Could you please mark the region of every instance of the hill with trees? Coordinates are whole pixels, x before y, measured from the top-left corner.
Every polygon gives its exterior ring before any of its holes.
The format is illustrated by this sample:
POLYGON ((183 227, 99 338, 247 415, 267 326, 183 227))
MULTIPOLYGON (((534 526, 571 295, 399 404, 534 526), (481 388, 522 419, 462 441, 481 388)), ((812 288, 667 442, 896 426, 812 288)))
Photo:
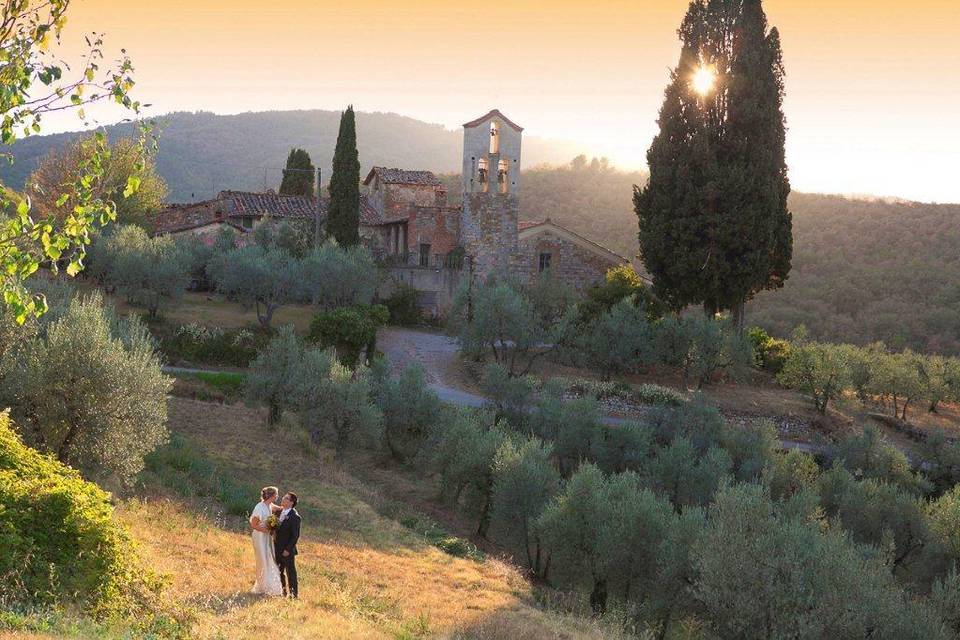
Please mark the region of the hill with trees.
MULTIPOLYGON (((748 306, 747 323, 761 326, 777 337, 788 337, 798 324, 806 325, 814 339, 861 344, 882 340, 895 349, 903 348, 954 355, 960 351, 960 205, 909 202, 793 192, 788 203, 793 217, 794 246, 792 268, 783 290, 760 293, 748 306)), ((637 220, 631 201, 632 185, 645 182, 645 173, 621 171, 601 160, 587 161, 584 156, 563 167, 539 166, 525 171, 521 187, 521 219, 534 220, 549 218, 625 256, 637 256, 637 220)), ((459 183, 458 176, 444 176, 445 183, 459 183)))
MULTIPOLYGON (((207 198, 224 189, 258 190, 279 188, 286 159, 291 148, 300 147, 306 150, 316 166, 322 167, 324 183, 329 180, 341 115, 340 111, 300 110, 217 115, 207 112, 176 112, 155 118, 159 142, 155 168, 168 185, 170 201, 191 201, 207 198)), ((362 173, 375 165, 423 169, 439 172, 455 171, 460 165, 462 132, 396 114, 358 112, 356 116, 357 144, 362 173)), ((7 148, 17 163, 0 167, 0 182, 19 191, 44 155, 73 141, 85 134, 74 132, 25 138, 7 148)), ((525 135, 524 154, 526 163, 562 163, 584 150, 577 144, 525 135)), ((130 124, 105 127, 110 140, 132 134, 130 124)))
MULTIPOLYGON (((864 344, 881 339, 893 347, 951 354, 960 354, 960 257, 955 248, 960 245, 960 205, 943 205, 814 194, 792 193, 789 201, 794 231, 793 268, 783 290, 763 293, 748 305, 747 323, 761 325, 773 335, 786 338, 797 324, 805 323, 814 339, 864 344)), ((256 112, 222 117, 209 113, 175 113, 159 118, 160 145, 155 170, 167 184, 171 201, 190 201, 210 196, 223 188, 252 189, 279 188, 282 168, 291 147, 303 146, 329 179, 340 118, 339 111, 256 112)), ((606 160, 577 155, 571 163, 556 164, 578 153, 572 144, 526 136, 524 143, 525 170, 520 192, 522 220, 538 220, 548 218, 631 258, 637 255, 637 221, 631 198, 633 185, 646 183, 646 172, 620 170, 606 160)), ((362 173, 373 165, 416 167, 440 172, 452 202, 459 202, 459 174, 460 132, 394 114, 359 112, 357 117, 357 144, 362 173)), ((0 165, 0 181, 17 190, 46 153, 75 139, 79 133, 29 137, 11 146, 17 163, 0 165)), ((130 131, 119 126, 107 128, 112 137, 130 131)))

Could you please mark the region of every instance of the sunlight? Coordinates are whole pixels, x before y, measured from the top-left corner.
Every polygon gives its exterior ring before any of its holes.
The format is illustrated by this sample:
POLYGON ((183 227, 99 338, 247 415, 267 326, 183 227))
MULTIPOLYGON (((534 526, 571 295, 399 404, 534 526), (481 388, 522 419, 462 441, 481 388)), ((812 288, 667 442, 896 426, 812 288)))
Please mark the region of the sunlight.
POLYGON ((712 67, 705 66, 701 66, 695 72, 692 79, 692 86, 695 92, 702 96, 706 96, 713 90, 716 79, 716 73, 712 67))

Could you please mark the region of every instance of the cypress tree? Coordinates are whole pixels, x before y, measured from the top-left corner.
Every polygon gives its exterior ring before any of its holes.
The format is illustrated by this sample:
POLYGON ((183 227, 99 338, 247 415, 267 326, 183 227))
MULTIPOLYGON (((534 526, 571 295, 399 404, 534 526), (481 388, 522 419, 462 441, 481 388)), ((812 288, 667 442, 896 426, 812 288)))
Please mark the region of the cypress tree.
POLYGON ((327 222, 327 234, 334 236, 341 246, 351 246, 359 243, 359 202, 360 168, 356 143, 355 116, 352 105, 342 114, 333 162, 333 170, 329 186, 330 196, 329 216, 327 222))
POLYGON ((279 194, 307 196, 313 197, 314 193, 315 168, 308 153, 304 150, 299 148, 292 148, 288 156, 279 190, 279 194))
POLYGON ((759 291, 781 287, 789 274, 792 249, 792 226, 787 204, 789 189, 784 150, 783 69, 778 30, 768 30, 760 0, 693 0, 679 32, 683 45, 680 61, 667 88, 659 120, 660 132, 649 149, 650 183, 643 189, 635 189, 634 202, 638 218, 641 255, 654 280, 656 292, 676 308, 701 303, 708 313, 732 309, 737 324, 742 327, 744 303, 759 291), (694 74, 703 67, 712 68, 717 76, 713 89, 699 96, 691 85, 694 74))

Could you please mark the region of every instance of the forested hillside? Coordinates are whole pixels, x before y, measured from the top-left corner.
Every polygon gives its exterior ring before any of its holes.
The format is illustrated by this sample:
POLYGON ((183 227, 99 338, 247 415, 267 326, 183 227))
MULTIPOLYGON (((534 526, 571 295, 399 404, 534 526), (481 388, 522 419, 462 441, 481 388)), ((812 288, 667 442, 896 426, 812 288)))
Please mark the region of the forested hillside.
MULTIPOLYGON (((285 160, 292 147, 302 147, 308 151, 315 164, 323 168, 325 182, 329 177, 340 117, 340 111, 303 110, 248 113, 233 115, 179 112, 158 117, 159 147, 156 170, 168 183, 170 201, 190 201, 209 197, 224 189, 278 189, 285 160)), ((362 173, 375 165, 432 170, 439 172, 459 171, 462 142, 462 132, 395 114, 357 112, 358 148, 362 173)), ((12 165, 0 165, 0 182, 18 190, 44 154, 76 138, 78 132, 30 137, 19 141, 9 149, 17 161, 12 165)), ((524 162, 531 164, 564 162, 583 150, 569 142, 524 136, 524 162)), ((110 138, 129 134, 129 124, 107 127, 110 138)), ((478 114, 463 114, 465 120, 478 114)))
MULTIPOLYGON (((960 204, 943 205, 847 198, 839 196, 793 193, 790 200, 794 224, 794 254, 792 274, 783 290, 763 293, 748 308, 748 322, 761 325, 776 336, 789 336, 796 324, 805 324, 815 338, 864 344, 881 339, 892 347, 953 354, 960 353, 960 204)), ((531 220, 550 218, 628 257, 637 255, 637 222, 631 199, 631 186, 646 179, 641 172, 622 172, 600 161, 588 162, 581 158, 564 167, 535 167, 524 172, 521 187, 521 218, 531 220)))
MULTIPOLYGON (((960 206, 895 202, 795 193, 789 202, 794 216, 795 248, 792 274, 784 290, 761 294, 749 307, 749 321, 763 326, 775 335, 786 336, 801 322, 819 339, 864 343, 882 339, 893 347, 960 354, 960 206)), ((256 112, 225 117, 207 113, 177 113, 159 118, 160 146, 156 167, 169 186, 171 202, 201 199, 226 188, 245 189, 278 188, 282 164, 292 146, 304 146, 328 177, 339 119, 339 111, 256 112)), ((637 255, 637 223, 632 204, 632 185, 645 181, 646 173, 621 171, 606 162, 579 156, 568 164, 556 165, 578 153, 572 144, 525 136, 524 169, 521 187, 521 219, 530 220, 550 218, 628 257, 637 255)), ((373 164, 451 172, 459 169, 461 133, 395 114, 357 113, 358 145, 363 173, 373 164)), ((41 155, 78 134, 30 137, 14 144, 15 164, 0 163, 0 182, 18 189, 41 155)), ((446 172, 451 203, 459 200, 460 176, 446 172)), ((123 132, 114 126, 113 136, 123 132)))

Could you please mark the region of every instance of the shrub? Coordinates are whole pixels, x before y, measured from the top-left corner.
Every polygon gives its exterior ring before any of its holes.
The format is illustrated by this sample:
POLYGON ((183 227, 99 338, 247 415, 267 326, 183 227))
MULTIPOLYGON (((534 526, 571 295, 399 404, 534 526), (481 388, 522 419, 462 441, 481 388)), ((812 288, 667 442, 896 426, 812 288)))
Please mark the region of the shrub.
POLYGON ((28 605, 75 604, 100 616, 135 614, 142 617, 151 616, 150 609, 159 592, 159 582, 139 565, 134 545, 126 530, 113 519, 110 496, 94 484, 83 480, 76 471, 25 446, 14 433, 7 413, 0 415, 0 546, 4 550, 0 557, 0 601, 28 605))
POLYGON ((345 307, 317 314, 311 323, 308 339, 322 348, 332 347, 336 349, 338 358, 345 364, 354 368, 360 360, 361 354, 366 353, 367 359, 371 359, 376 351, 376 331, 388 321, 389 313, 384 305, 358 305, 353 307, 345 307))
POLYGON ((171 335, 166 335, 161 338, 161 349, 172 362, 183 361, 196 364, 219 365, 242 367, 247 367, 269 340, 269 333, 259 330, 253 331, 246 329, 224 329, 217 327, 207 327, 196 324, 179 326, 171 335))
POLYGON ((144 456, 166 440, 166 396, 172 385, 172 380, 163 375, 149 334, 135 318, 121 322, 104 309, 99 293, 71 302, 62 318, 53 322, 25 347, 25 351, 11 366, 12 373, 3 378, 0 391, 22 427, 27 442, 78 468, 88 477, 126 482, 142 469, 144 456))
POLYGON ((419 324, 423 318, 423 314, 418 302, 419 293, 417 289, 404 283, 399 283, 384 303, 389 312, 389 320, 392 325, 413 326, 419 324))
POLYGON ((686 402, 686 397, 680 392, 670 388, 654 384, 645 383, 634 388, 631 395, 633 399, 643 404, 673 407, 678 407, 682 405, 686 402))
POLYGON ((761 327, 752 327, 746 332, 753 347, 757 362, 761 368, 775 375, 781 371, 790 353, 790 342, 770 337, 761 327))

